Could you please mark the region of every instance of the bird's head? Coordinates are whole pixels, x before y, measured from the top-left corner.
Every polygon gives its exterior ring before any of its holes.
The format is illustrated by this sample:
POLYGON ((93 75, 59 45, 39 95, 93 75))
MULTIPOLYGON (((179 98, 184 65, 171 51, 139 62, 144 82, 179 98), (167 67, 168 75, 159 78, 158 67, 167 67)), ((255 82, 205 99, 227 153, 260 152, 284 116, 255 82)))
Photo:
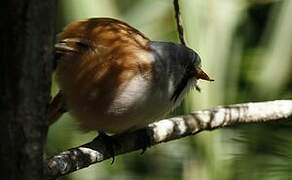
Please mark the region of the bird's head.
POLYGON ((149 43, 152 50, 155 55, 156 62, 160 65, 157 71, 165 71, 168 77, 168 82, 171 86, 170 90, 172 93, 171 99, 175 101, 184 95, 191 87, 195 87, 199 91, 200 89, 197 84, 197 81, 200 79, 210 81, 215 81, 209 77, 201 68, 201 60, 199 55, 193 50, 183 45, 174 43, 166 42, 161 42, 153 41, 149 43))

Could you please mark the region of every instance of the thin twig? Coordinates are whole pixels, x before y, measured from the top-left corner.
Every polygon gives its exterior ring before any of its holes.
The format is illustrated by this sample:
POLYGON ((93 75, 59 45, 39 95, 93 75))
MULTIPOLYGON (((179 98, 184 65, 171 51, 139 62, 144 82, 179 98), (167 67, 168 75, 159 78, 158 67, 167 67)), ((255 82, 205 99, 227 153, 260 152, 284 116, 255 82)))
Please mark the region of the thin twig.
MULTIPOLYGON (((225 106, 221 106, 206 110, 196 111, 190 114, 163 120, 149 125, 149 126, 131 133, 126 133, 112 136, 117 143, 118 141, 120 145, 114 146, 114 152, 118 155, 138 150, 146 146, 147 144, 152 146, 164 142, 181 138, 187 136, 192 135, 205 130, 211 130, 239 124, 243 124, 273 122, 277 121, 281 122, 292 121, 292 100, 279 100, 273 101, 241 104, 225 106)), ((86 167, 92 164, 100 162, 105 160, 111 158, 111 153, 106 150, 106 146, 101 139, 97 138, 93 140, 93 141, 78 147, 70 149, 52 157, 48 161, 47 171, 52 179, 86 167)))
POLYGON ((180 13, 180 9, 178 0, 174 0, 173 3, 174 4, 175 16, 177 28, 178 34, 181 44, 185 45, 186 47, 186 44, 184 38, 184 31, 181 21, 180 13))

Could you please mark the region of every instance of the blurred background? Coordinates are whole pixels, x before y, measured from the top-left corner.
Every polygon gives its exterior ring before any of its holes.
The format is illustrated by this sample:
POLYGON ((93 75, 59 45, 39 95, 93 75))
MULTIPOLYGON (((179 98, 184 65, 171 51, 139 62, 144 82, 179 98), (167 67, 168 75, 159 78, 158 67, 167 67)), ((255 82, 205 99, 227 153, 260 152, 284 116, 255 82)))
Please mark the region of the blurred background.
MULTIPOLYGON (((174 111, 170 116, 187 113, 196 110, 204 109, 219 105, 280 99, 292 99, 292 93, 292 0, 180 0, 182 18, 187 42, 189 46, 200 54, 204 70, 216 81, 212 83, 200 81, 201 93, 194 90, 188 94, 181 106, 174 111)), ((266 125, 249 125, 220 129, 209 132, 203 132, 198 135, 155 146, 142 155, 138 152, 116 157, 115 163, 111 165, 110 160, 94 165, 61 178, 63 180, 97 180, 101 179, 112 180, 159 179, 181 180, 287 180, 292 179, 292 125, 279 123, 266 125)), ((172 0, 59 0, 59 11, 57 27, 59 33, 64 26, 72 21, 92 17, 111 17, 125 21, 141 31, 153 40, 178 42, 172 0)), ((96 136, 96 132, 84 134, 78 130, 76 123, 69 114, 65 114, 62 118, 49 129, 47 150, 49 156, 69 148, 83 144, 91 140, 96 136)), ((56 94, 57 86, 53 81, 52 94, 56 94)))

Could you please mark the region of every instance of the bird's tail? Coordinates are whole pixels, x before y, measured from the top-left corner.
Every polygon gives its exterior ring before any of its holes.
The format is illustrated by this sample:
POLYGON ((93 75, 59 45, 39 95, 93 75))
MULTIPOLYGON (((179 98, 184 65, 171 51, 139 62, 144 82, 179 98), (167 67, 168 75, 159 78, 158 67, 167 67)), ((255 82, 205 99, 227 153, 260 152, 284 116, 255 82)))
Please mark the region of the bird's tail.
POLYGON ((57 95, 53 98, 49 106, 48 113, 48 122, 49 126, 56 122, 62 115, 63 113, 67 112, 67 110, 62 91, 59 91, 57 95))

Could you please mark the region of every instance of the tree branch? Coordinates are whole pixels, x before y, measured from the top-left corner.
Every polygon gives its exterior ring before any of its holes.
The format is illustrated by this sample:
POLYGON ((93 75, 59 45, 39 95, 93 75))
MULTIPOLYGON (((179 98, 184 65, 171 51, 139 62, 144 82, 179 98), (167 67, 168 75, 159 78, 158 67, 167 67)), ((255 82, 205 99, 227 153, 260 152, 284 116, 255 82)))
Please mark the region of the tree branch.
MULTIPOLYGON (((167 119, 156 122, 143 129, 138 130, 134 132, 121 134, 113 136, 114 140, 120 144, 113 147, 116 155, 124 154, 130 152, 138 150, 148 145, 152 146, 164 142, 181 138, 186 136, 193 135, 204 130, 211 130, 240 124, 261 123, 276 121, 283 122, 292 119, 292 100, 278 100, 274 101, 240 104, 225 106, 219 106, 208 110, 196 111, 187 115, 167 119)), ((106 152, 106 147, 102 140, 96 137, 93 141, 78 147, 70 149, 52 157, 48 161, 48 171, 52 179, 55 178, 89 166, 89 165, 103 161, 111 157, 110 152, 106 152)))

